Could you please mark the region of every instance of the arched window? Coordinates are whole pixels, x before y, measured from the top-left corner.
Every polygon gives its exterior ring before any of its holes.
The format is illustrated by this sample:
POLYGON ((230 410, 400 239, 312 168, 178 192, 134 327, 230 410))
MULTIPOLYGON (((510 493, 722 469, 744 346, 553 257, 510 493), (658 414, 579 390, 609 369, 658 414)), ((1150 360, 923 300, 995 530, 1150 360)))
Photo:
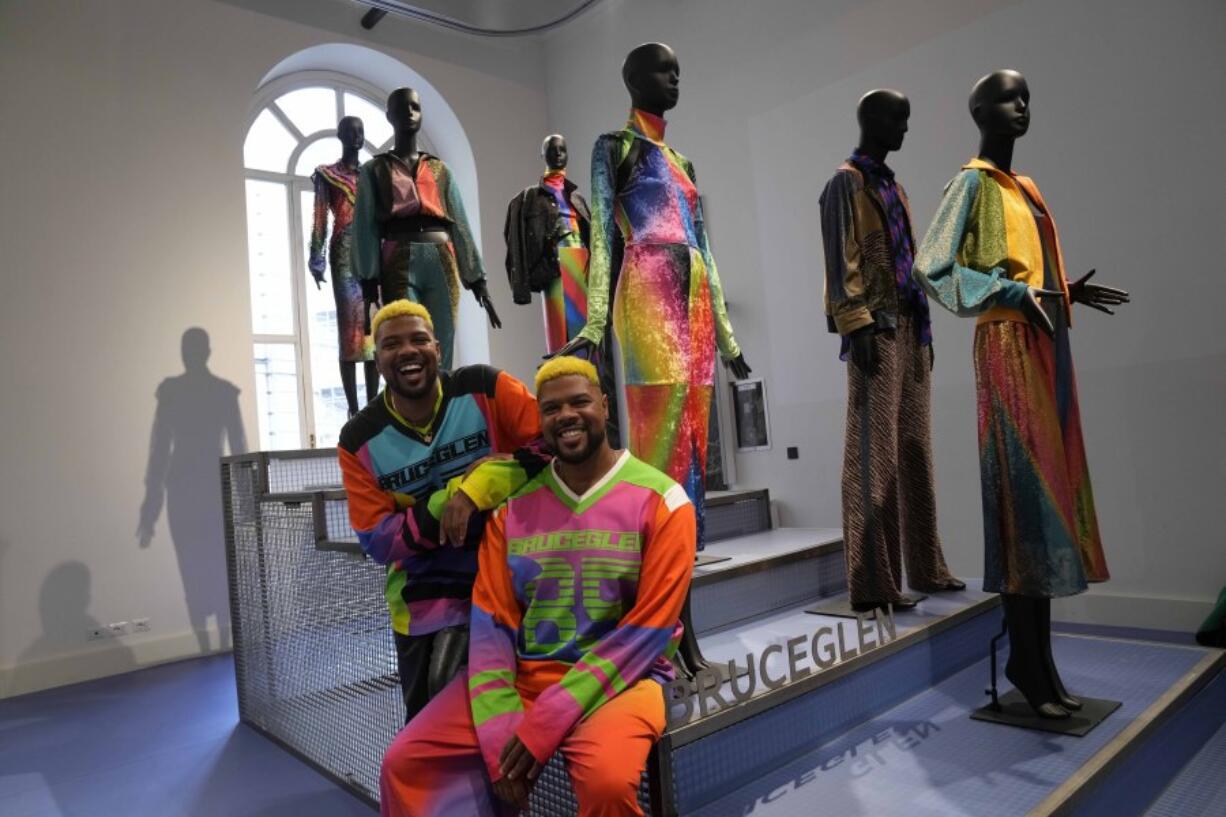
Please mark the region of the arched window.
MULTIPOLYGON (((271 82, 260 90, 243 147, 245 175, 254 362, 261 451, 334 445, 348 414, 338 366, 336 310, 330 285, 317 288, 306 267, 314 193, 310 178, 317 166, 338 161, 341 151, 335 128, 341 116, 358 116, 363 121, 367 145, 360 155, 362 162, 391 147, 394 133, 384 114, 385 93, 354 78, 328 72, 303 72, 271 82)), ((364 399, 363 366, 357 368, 359 400, 364 399)), ((434 152, 427 139, 419 134, 421 148, 434 152)))

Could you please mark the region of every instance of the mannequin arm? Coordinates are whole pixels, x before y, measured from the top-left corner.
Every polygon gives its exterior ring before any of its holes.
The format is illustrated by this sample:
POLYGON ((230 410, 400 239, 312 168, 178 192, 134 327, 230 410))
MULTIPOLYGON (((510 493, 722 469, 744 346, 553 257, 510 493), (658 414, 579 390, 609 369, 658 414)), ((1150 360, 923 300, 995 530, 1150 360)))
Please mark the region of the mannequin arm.
POLYGON ((450 230, 462 282, 466 288, 471 290, 477 282, 483 282, 486 277, 481 258, 472 235, 461 195, 450 170, 444 166, 445 185, 443 185, 444 205, 453 222, 450 230))
MULTIPOLYGON (((711 295, 717 345, 724 360, 731 361, 741 356, 741 350, 735 339, 727 311, 727 307, 716 265, 709 247, 709 242, 705 226, 702 201, 699 199, 695 221, 695 232, 706 270, 711 295)), ((686 159, 686 168, 692 181, 696 183, 693 167, 686 159)))
POLYGON ((326 181, 317 170, 312 177, 315 192, 312 230, 310 239, 308 268, 315 280, 318 288, 324 279, 325 261, 324 248, 327 236, 328 200, 328 186, 326 181))
POLYGON ((856 179, 849 171, 838 171, 828 182, 820 198, 821 226, 825 259, 825 291, 826 309, 840 335, 851 335, 857 331, 873 325, 874 320, 865 302, 860 247, 855 237, 853 196, 856 192, 856 179))
POLYGON ((1004 264, 1008 251, 1005 243, 1003 209, 998 188, 992 183, 984 183, 978 170, 963 170, 948 186, 933 222, 918 249, 912 275, 931 297, 937 299, 944 307, 961 316, 977 315, 994 306, 1003 306, 1020 309, 1029 289, 1025 284, 1008 279, 1004 264))
POLYGON ((371 285, 377 286, 380 276, 380 257, 381 245, 378 222, 376 218, 377 202, 376 180, 372 161, 364 164, 360 170, 355 205, 354 217, 351 228, 353 233, 352 269, 354 274, 363 284, 364 293, 368 292, 371 285))
POLYGON ((624 155, 628 147, 627 140, 635 137, 628 135, 621 137, 606 133, 598 138, 593 149, 591 168, 592 177, 591 238, 588 277, 588 312, 587 323, 576 339, 581 338, 595 346, 600 344, 606 326, 611 295, 609 291, 612 274, 612 249, 617 238, 618 228, 614 220, 615 172, 620 157, 624 155))

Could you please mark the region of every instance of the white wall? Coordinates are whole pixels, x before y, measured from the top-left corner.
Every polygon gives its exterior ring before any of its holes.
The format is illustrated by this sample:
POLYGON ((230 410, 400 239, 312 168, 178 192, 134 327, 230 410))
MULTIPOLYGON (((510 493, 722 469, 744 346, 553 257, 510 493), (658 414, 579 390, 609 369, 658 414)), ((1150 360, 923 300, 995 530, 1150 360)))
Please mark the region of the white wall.
MULTIPOLYGON (((163 512, 148 550, 136 538, 158 384, 183 372, 179 340, 188 327, 201 326, 211 338, 210 372, 237 387, 246 441, 257 442, 241 153, 250 102, 262 78, 280 61, 305 48, 331 42, 364 43, 413 68, 449 101, 470 138, 479 178, 481 235, 493 293, 507 327, 491 337, 493 362, 526 376, 541 335, 539 312, 513 308, 502 265, 505 202, 540 171, 536 148, 546 129, 541 54, 536 41, 479 40, 388 18, 370 35, 356 26, 361 7, 332 1, 257 4, 272 14, 211 0, 119 0, 92 4, 54 0, 0 5, 0 154, 7 157, 0 232, 3 260, 0 336, 2 365, 0 467, 0 696, 199 652, 201 641, 188 619, 179 564, 163 512), (152 633, 109 642, 85 642, 91 625, 150 617, 152 633)), ((207 510, 190 522, 192 546, 207 552, 186 554, 189 581, 218 614, 203 638, 215 648, 228 634, 226 594, 217 566, 223 562, 216 465, 198 468, 185 484, 207 510)))
MULTIPOLYGON (((681 101, 669 117, 668 141, 695 161, 700 188, 709 199, 713 243, 736 330, 751 366, 768 380, 774 449, 737 456, 740 484, 769 487, 786 525, 840 525, 839 481, 846 393, 843 370, 821 315, 821 242, 817 199, 825 180, 856 143, 854 103, 872 87, 898 87, 912 98, 911 133, 891 162, 910 193, 918 232, 928 225, 944 184, 976 148, 977 134, 965 107, 972 81, 996 68, 1015 67, 1027 74, 1033 95, 1032 131, 1018 146, 1014 165, 1036 178, 1059 222, 1070 275, 1098 267, 1098 280, 1130 289, 1135 302, 1112 320, 1093 312, 1077 315, 1074 341, 1086 438, 1102 531, 1114 580, 1058 608, 1064 618, 1134 626, 1193 628, 1226 580, 1226 541, 1217 510, 1226 471, 1226 438, 1221 421, 1226 389, 1226 341, 1219 329, 1224 297, 1219 247, 1224 174, 1216 155, 1226 117, 1219 103, 1226 78, 1226 6, 1206 0, 1154 4, 1140 0, 992 0, 767 2, 612 0, 549 38, 546 69, 550 124, 572 140, 576 180, 588 169, 583 143, 622 124, 628 104, 618 71, 625 52, 640 42, 658 39, 675 47, 681 64, 681 101), (785 460, 789 445, 800 446, 800 460, 785 460)), ((982 544, 970 322, 942 312, 935 317, 937 352, 933 402, 940 527, 952 567, 962 576, 982 575, 982 544)))

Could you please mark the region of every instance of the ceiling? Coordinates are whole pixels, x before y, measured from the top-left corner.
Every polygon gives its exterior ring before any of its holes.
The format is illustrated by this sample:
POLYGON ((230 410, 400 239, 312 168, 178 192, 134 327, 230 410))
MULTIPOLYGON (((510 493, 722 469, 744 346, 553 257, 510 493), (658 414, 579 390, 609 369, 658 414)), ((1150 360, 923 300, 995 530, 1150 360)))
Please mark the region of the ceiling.
POLYGON ((413 0, 360 0, 365 5, 472 34, 487 36, 519 36, 541 33, 566 23, 602 0, 413 0))

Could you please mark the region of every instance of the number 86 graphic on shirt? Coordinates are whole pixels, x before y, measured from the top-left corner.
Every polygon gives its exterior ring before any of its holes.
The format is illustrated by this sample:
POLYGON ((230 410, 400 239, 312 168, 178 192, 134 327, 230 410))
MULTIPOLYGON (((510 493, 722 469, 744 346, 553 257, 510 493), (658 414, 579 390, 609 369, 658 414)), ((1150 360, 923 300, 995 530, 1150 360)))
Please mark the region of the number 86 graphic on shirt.
POLYGON ((525 646, 531 655, 548 655, 574 641, 577 629, 576 610, 576 592, 578 587, 581 597, 581 604, 588 620, 594 624, 607 623, 614 626, 633 601, 633 592, 623 593, 623 586, 637 584, 640 565, 639 561, 596 556, 581 556, 578 572, 570 560, 559 557, 546 556, 534 558, 541 571, 524 585, 524 596, 533 600, 523 616, 523 630, 525 646))

